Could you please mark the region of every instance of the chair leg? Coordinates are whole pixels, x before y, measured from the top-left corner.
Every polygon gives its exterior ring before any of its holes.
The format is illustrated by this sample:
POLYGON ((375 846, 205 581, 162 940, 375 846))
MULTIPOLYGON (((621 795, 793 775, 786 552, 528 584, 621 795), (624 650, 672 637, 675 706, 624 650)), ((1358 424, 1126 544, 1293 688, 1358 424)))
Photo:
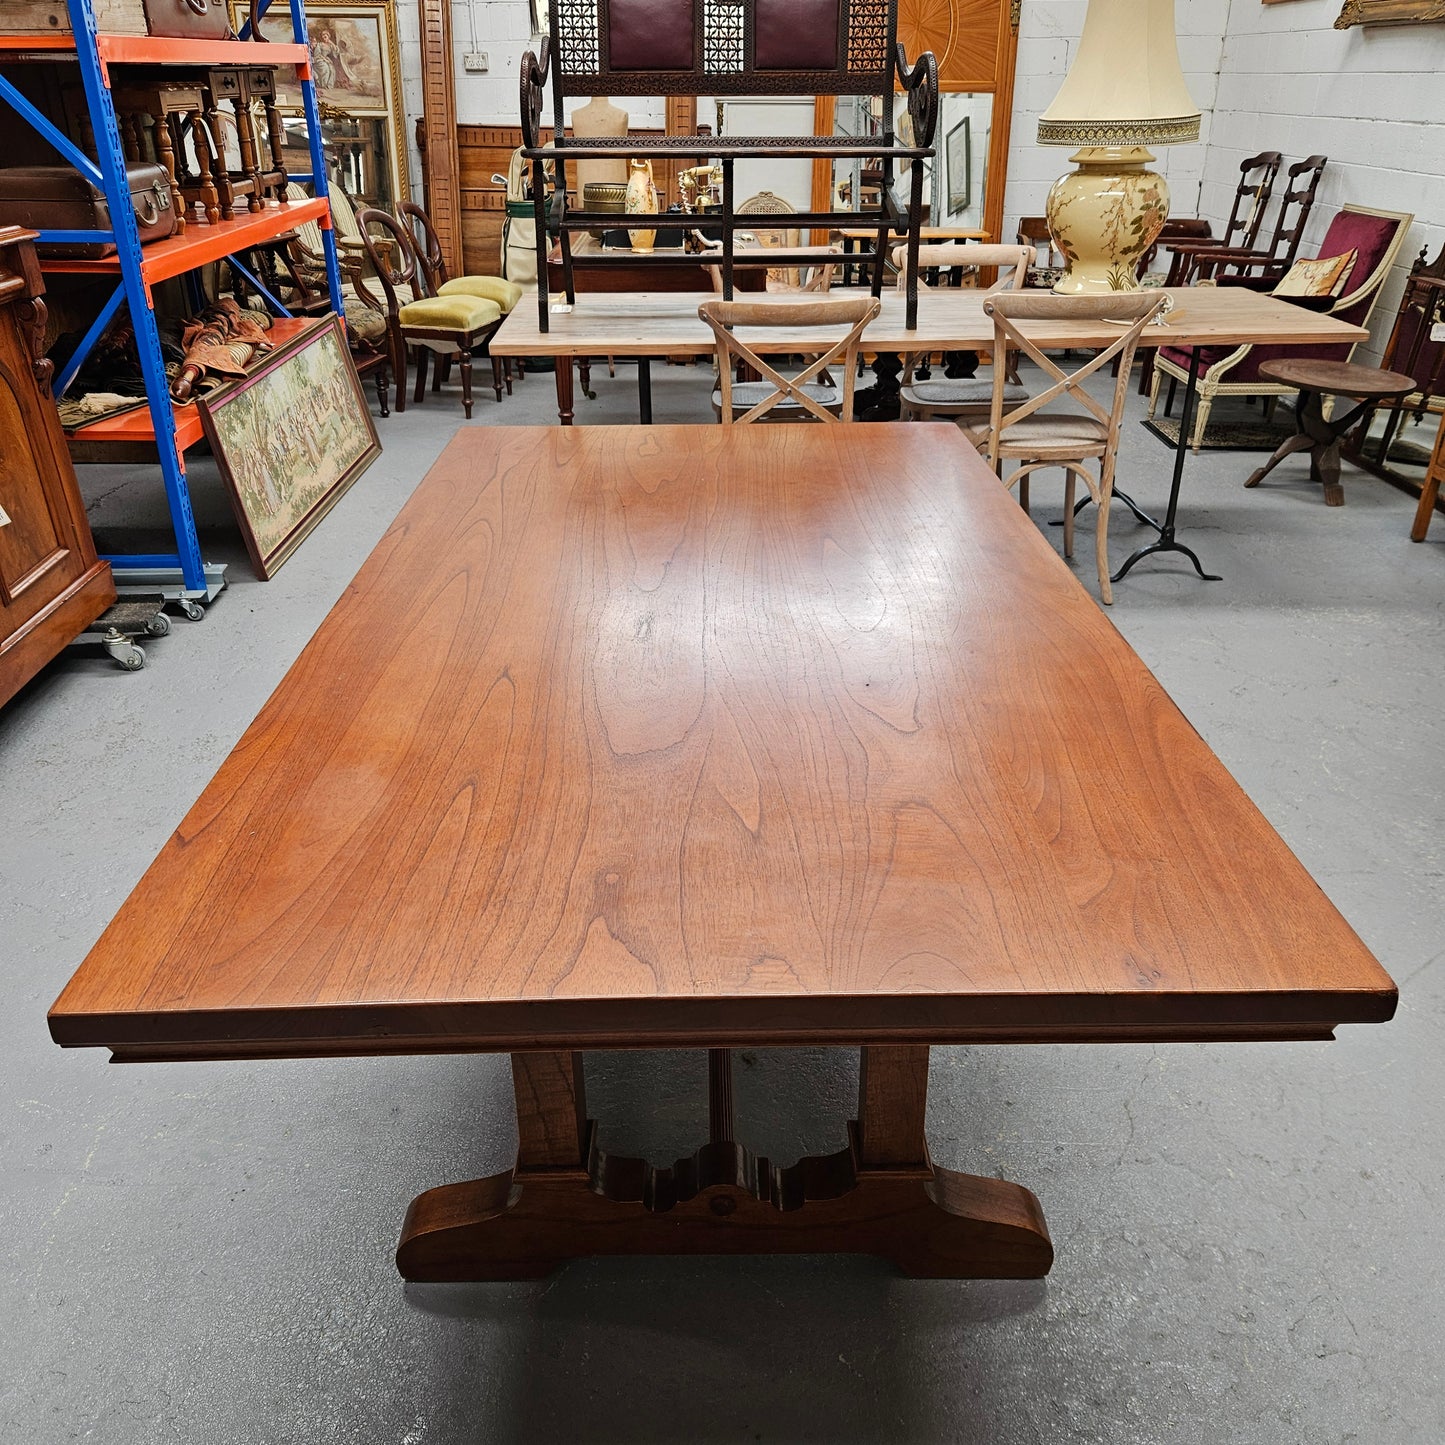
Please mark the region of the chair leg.
POLYGON ((379 405, 380 414, 383 419, 389 417, 390 413, 388 403, 388 369, 384 366, 380 366, 375 373, 374 383, 379 405))
POLYGON ((1075 508, 1075 469, 1067 464, 1064 469, 1066 478, 1065 485, 1065 507, 1063 523, 1063 554, 1066 559, 1072 559, 1073 555, 1075 508))
POLYGON ((1426 538, 1445 471, 1438 465, 1428 476, 1423 486, 1420 499, 1410 533, 1410 537, 1413 542, 1423 542, 1426 538))
POLYGON ((473 405, 472 378, 472 358, 469 351, 463 350, 460 354, 460 364, 464 412, 466 418, 471 420, 473 405))
POLYGON ((1200 450, 1208 419, 1212 406, 1212 395, 1202 392, 1197 396, 1194 424, 1190 445, 1193 452, 1197 454, 1200 450))
MULTIPOLYGON (((504 393, 503 389, 504 385, 503 371, 500 357, 491 357, 493 380, 493 387, 498 405, 502 402, 504 393)), ((510 386, 506 389, 510 394, 510 386)))
POLYGON ((394 355, 396 407, 398 414, 404 414, 406 408, 408 384, 408 349, 404 341, 398 343, 394 349, 394 355))
POLYGON ((1104 605, 1112 605, 1112 593, 1107 541, 1107 530, 1112 498, 1114 472, 1113 457, 1108 455, 1100 463, 1099 493, 1097 509, 1096 542, 1096 560, 1101 598, 1104 605))
POLYGON ((434 366, 431 390, 434 395, 439 393, 444 381, 449 378, 451 358, 438 355, 434 360, 434 366))
POLYGON ((417 364, 417 375, 413 397, 414 404, 419 405, 424 401, 428 366, 431 356, 430 347, 418 347, 417 364))
POLYGON ((1172 377, 1170 379, 1164 409, 1164 415, 1167 417, 1171 415, 1172 409, 1175 400, 1177 385, 1177 379, 1172 377))

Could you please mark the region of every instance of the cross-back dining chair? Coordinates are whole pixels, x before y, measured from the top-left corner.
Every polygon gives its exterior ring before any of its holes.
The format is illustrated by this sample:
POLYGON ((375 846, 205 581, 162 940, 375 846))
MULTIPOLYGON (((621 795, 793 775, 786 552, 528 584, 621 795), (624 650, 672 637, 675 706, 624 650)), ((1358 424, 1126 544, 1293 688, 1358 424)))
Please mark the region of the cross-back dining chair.
POLYGON ((1121 420, 1133 357, 1143 330, 1164 306, 1167 297, 1155 289, 1114 296, 1056 296, 1027 292, 994 294, 985 299, 984 312, 993 319, 995 348, 993 391, 987 428, 972 435, 1008 489, 1018 485, 1020 501, 1027 511, 1029 477, 1036 471, 1057 466, 1065 470, 1064 555, 1072 557, 1075 480, 1081 478, 1097 506, 1096 557, 1102 602, 1112 603, 1107 547, 1107 526, 1121 420), (1073 320, 1118 324, 1121 333, 1076 370, 1066 371, 1027 336, 1027 322, 1073 320), (1005 357, 1016 351, 1028 356, 1051 383, 1016 406, 1008 403, 1005 357), (1110 406, 1102 405, 1083 384, 1090 378, 1118 360, 1110 406), (1044 412, 1051 403, 1065 399, 1082 406, 1083 412, 1044 412), (1090 460, 1098 465, 1097 479, 1084 464, 1090 460))
MULTIPOLYGON (((910 353, 900 383, 900 417, 903 421, 944 417, 966 422, 987 420, 993 389, 991 373, 975 377, 915 379, 915 367, 927 353, 910 353)), ((986 294, 1007 290, 1022 290, 1033 258, 1032 248, 1022 245, 950 244, 919 247, 919 269, 964 267, 1000 270, 1000 274, 986 294)), ((1026 399, 1028 394, 1015 375, 1009 375, 1005 400, 1011 405, 1026 399)), ((901 256, 907 249, 901 246, 894 251, 894 263, 899 267, 901 287, 903 276, 901 256)), ((928 303, 926 295, 920 304, 926 309, 928 303)))
POLYGON ((776 421, 851 421, 858 354, 863 331, 882 309, 877 298, 832 297, 793 301, 704 301, 697 310, 716 338, 719 385, 712 398, 715 412, 723 423, 751 423, 766 417, 776 421), (736 327, 774 328, 792 333, 816 328, 847 327, 846 331, 820 351, 802 337, 790 336, 791 350, 812 356, 800 372, 788 377, 736 335, 736 327), (740 363, 760 375, 760 381, 735 382, 733 372, 740 363), (824 376, 830 366, 842 378, 841 386, 824 376))

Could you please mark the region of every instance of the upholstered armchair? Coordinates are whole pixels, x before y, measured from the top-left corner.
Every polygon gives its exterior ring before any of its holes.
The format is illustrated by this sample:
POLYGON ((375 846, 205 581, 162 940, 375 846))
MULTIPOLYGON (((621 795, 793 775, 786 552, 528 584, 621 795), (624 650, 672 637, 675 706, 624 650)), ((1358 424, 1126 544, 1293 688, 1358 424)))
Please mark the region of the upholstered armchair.
MULTIPOLYGON (((1321 258, 1340 256, 1352 250, 1357 253, 1336 299, 1323 302, 1330 315, 1354 325, 1367 326, 1382 286, 1403 243, 1414 216, 1346 204, 1332 220, 1318 251, 1321 258)), ((1348 361, 1354 349, 1354 342, 1312 347, 1261 345, 1202 347, 1194 354, 1197 368, 1198 403, 1189 445, 1199 450, 1214 400, 1220 396, 1273 397, 1294 395, 1294 388, 1260 378, 1259 369, 1263 362, 1282 357, 1348 361)), ((1175 384, 1188 379, 1191 351, 1166 345, 1157 351, 1148 415, 1154 416, 1162 380, 1169 379, 1171 401, 1175 384)))

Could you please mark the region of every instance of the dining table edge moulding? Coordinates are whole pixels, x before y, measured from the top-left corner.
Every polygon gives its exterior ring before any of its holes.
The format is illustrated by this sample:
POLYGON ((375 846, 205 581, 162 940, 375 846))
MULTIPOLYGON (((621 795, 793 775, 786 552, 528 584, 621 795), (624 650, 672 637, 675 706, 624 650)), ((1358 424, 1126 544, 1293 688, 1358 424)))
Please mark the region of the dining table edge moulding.
POLYGON ((416 1196, 395 1259, 406 1280, 533 1279, 580 1255, 851 1253, 880 1256, 913 1277, 1042 1277, 1055 1257, 1039 1200, 1024 1186, 933 1165, 925 1130, 930 1045, 999 1023, 994 1041, 1325 1038, 1336 1023, 1388 1019, 1397 997, 1391 979, 972 448, 951 425, 462 429, 431 470, 50 1011, 57 1042, 109 1044, 123 1060, 509 1050, 520 1138, 514 1167, 416 1196), (734 1120, 731 1049, 796 1039, 862 1047, 857 1112, 833 1152, 782 1166, 745 1148, 734 1120), (676 1041, 706 1049, 707 1140, 669 1166, 609 1154, 586 1104, 582 1047, 649 1048, 676 1041), (247 1017, 270 1019, 271 1037, 244 1049, 247 1017))
MULTIPOLYGON (((647 0, 549 0, 549 32, 521 60, 521 103, 524 155, 532 163, 539 277, 546 274, 549 224, 560 236, 567 305, 577 304, 571 269, 571 232, 608 229, 611 217, 568 208, 568 161, 618 156, 653 157, 698 149, 692 137, 661 137, 641 146, 633 136, 580 139, 566 135, 564 100, 581 96, 876 95, 884 102, 884 131, 879 137, 712 137, 707 147, 723 169, 721 206, 707 217, 721 237, 718 259, 724 299, 732 299, 736 233, 756 223, 736 210, 732 169, 737 158, 867 155, 881 160, 884 177, 876 210, 839 212, 834 206, 791 215, 791 224, 813 231, 863 221, 877 229, 877 255, 872 272, 872 294, 881 294, 888 238, 896 233, 907 238, 906 294, 910 328, 917 313, 917 257, 924 177, 921 165, 911 166, 908 205, 901 209, 892 193, 896 164, 930 158, 938 114, 937 63, 930 51, 910 63, 897 38, 897 0, 801 0, 808 24, 799 24, 799 0, 673 0, 665 12, 647 0), (913 143, 903 146, 893 132, 892 101, 895 78, 905 93, 913 143), (555 129, 550 144, 540 144, 544 91, 551 80, 555 129), (659 23, 663 13, 676 19, 670 26, 659 23)), ((773 265, 806 264, 819 258, 816 248, 769 253, 773 265)), ((611 263, 646 267, 655 253, 617 252, 611 263)), ((538 285, 539 329, 547 330, 550 295, 538 285)))

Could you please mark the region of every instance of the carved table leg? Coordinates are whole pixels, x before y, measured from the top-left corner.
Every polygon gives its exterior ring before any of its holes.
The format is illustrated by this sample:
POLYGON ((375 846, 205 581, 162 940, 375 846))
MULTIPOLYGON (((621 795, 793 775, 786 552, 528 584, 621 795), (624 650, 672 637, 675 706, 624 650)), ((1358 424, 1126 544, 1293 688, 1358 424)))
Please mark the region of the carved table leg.
POLYGON ((559 422, 562 426, 572 426, 574 416, 574 397, 573 362, 570 357, 559 355, 555 358, 555 385, 558 408, 559 422))
POLYGON ((710 1053, 710 1140, 694 1154, 662 1169, 639 1159, 608 1156, 598 1145, 596 1124, 586 1119, 581 1055, 556 1053, 512 1055, 520 1135, 517 1167, 483 1179, 428 1190, 414 1201, 406 1218, 396 1263, 405 1279, 421 1281, 540 1279, 566 1260, 593 1255, 853 1253, 886 1257, 908 1276, 949 1278, 1036 1278, 1047 1274, 1054 1254, 1038 1201, 1027 1188, 931 1166, 924 1134, 928 1048, 911 1046, 863 1049, 858 1120, 850 1129, 849 1146, 833 1155, 806 1157, 783 1169, 732 1140, 730 1062, 721 1050, 710 1053))

